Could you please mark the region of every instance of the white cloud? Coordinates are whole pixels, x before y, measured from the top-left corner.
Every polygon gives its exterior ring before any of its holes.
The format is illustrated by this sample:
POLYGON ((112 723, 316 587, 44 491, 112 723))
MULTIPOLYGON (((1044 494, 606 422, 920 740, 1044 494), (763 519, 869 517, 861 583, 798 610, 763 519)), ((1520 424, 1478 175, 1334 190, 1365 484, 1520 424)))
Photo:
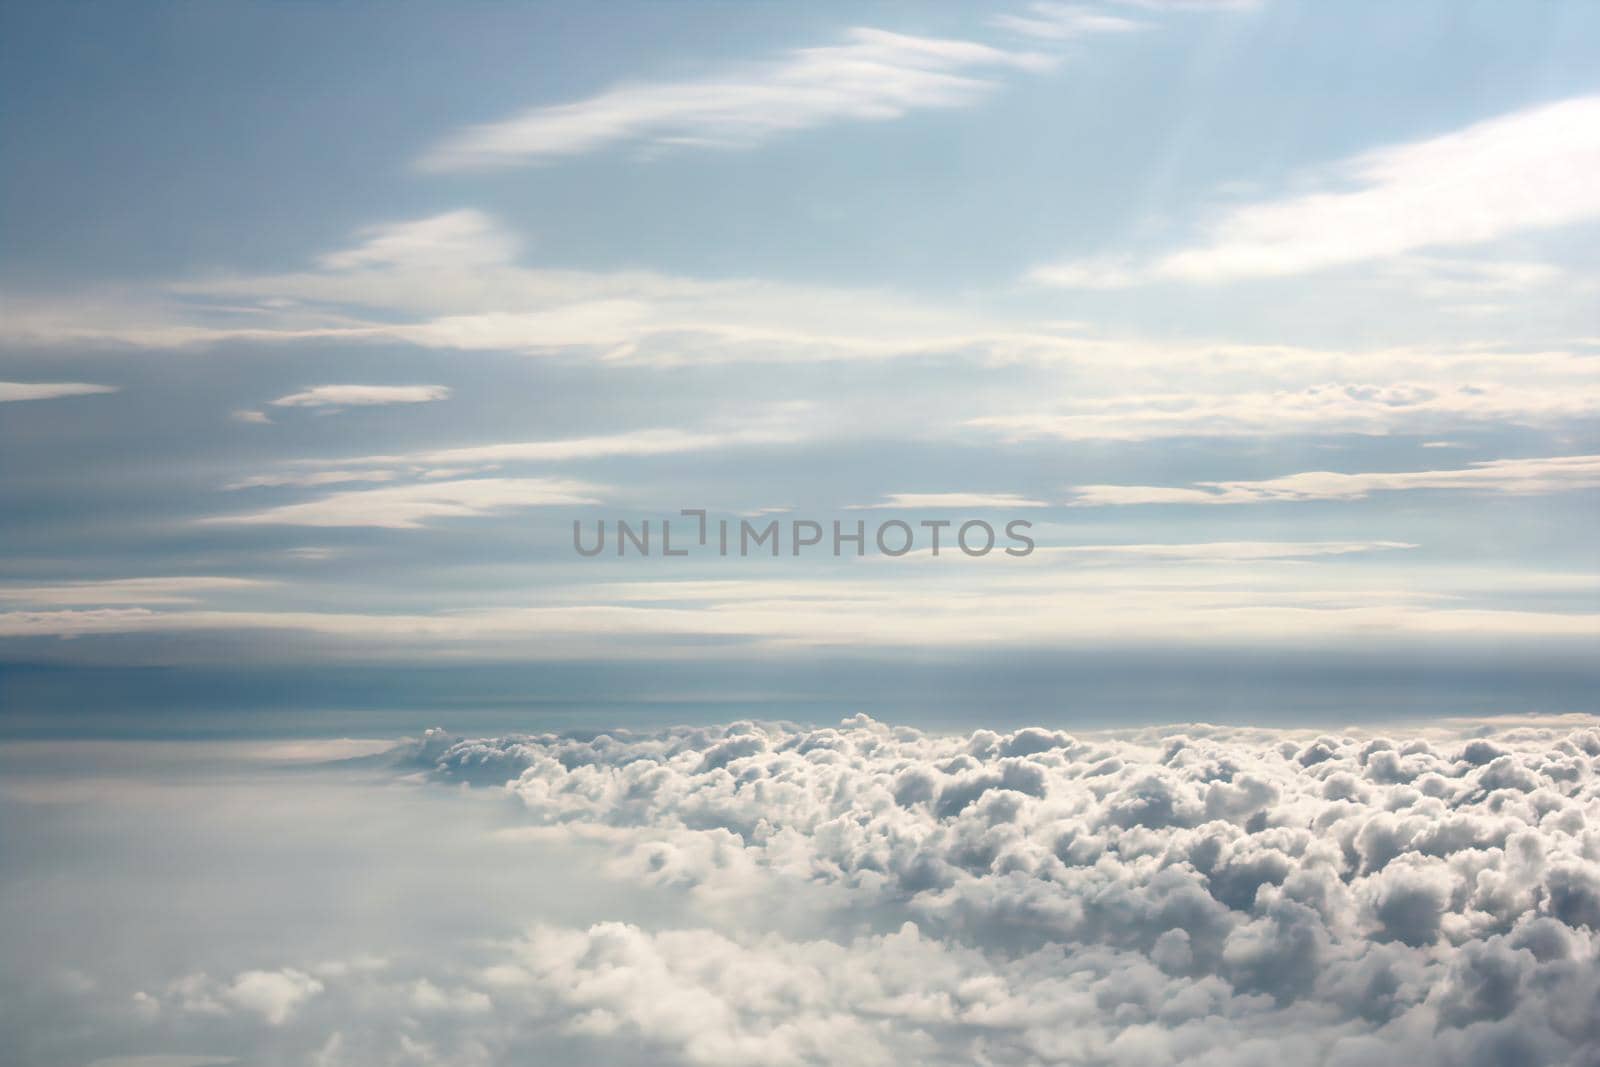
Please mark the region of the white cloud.
MULTIPOLYGON (((1419 548, 1418 544, 1396 541, 1250 541, 1175 543, 1062 545, 1036 543, 1042 540, 1052 540, 1057 528, 1035 522, 1033 530, 1036 546, 1025 560, 1051 567, 1067 563, 1086 566, 1113 566, 1126 575, 1129 585, 1151 576, 1127 569, 1136 565, 1133 561, 1211 565, 1245 561, 1306 560, 1330 556, 1345 556, 1419 548)), ((931 563, 960 558, 943 553, 936 558, 928 547, 920 547, 901 557, 867 556, 863 562, 890 564, 913 560, 931 563)))
POLYGON ((1063 411, 1010 413, 968 419, 967 425, 999 432, 1007 441, 1047 438, 1065 440, 1148 440, 1173 437, 1275 436, 1314 433, 1319 434, 1425 432, 1429 427, 1482 423, 1546 424, 1600 415, 1600 380, 1575 383, 1570 388, 1526 387, 1487 378, 1481 384, 1405 381, 1384 384, 1323 383, 1298 389, 1268 392, 1240 391, 1218 394, 1149 392, 1131 395, 1077 398, 1063 411))
POLYGON ((51 818, 60 857, 35 860, 67 899, 26 901, 0 916, 11 928, 42 924, 25 1014, 9 1023, 26 1054, 46 1036, 55 1062, 84 1063, 112 1049, 210 1049, 269 1067, 459 1067, 540 1063, 765 1064, 1091 1064, 1097 1067, 1252 1067, 1294 1058, 1327 1067, 1396 1062, 1425 1067, 1559 1067, 1580 1062, 1600 1038, 1593 1007, 1600 990, 1600 718, 1575 714, 1280 729, 1203 724, 1070 732, 1057 724, 932 734, 855 715, 831 727, 764 722, 520 734, 463 740, 436 729, 380 759, 317 769, 299 761, 369 751, 336 741, 278 754, 279 745, 33 743, 7 757, 101 789, 73 803, 99 821, 51 818), (91 934, 173 888, 120 958, 104 959, 47 933, 84 909, 91 934), (159 844, 163 865, 113 850, 95 866, 139 878, 76 884, 84 844, 127 826, 159 844), (341 888, 407 884, 401 903, 366 902, 360 922, 331 931, 322 920, 341 888), (236 916, 273 936, 219 936, 236 916), (69 982, 39 980, 67 959, 79 970, 69 982), (193 882, 192 864, 237 878, 193 882), (109 919, 79 905, 114 900, 109 919), (223 749, 252 753, 233 772, 223 749), (191 907, 217 921, 182 923, 191 907))
POLYGON ((86 1067, 226 1067, 237 1062, 236 1057, 226 1056, 179 1054, 152 1054, 148 1055, 118 1056, 95 1059, 86 1067))
MULTIPOLYGON (((1593 415, 1597 405, 1593 360, 1581 346, 1530 348, 1487 341, 1454 347, 1342 349, 1285 345, 1089 336, 1073 324, 995 319, 987 308, 918 303, 892 293, 744 280, 705 280, 634 271, 563 271, 522 266, 514 237, 481 212, 464 210, 364 230, 353 245, 324 255, 308 271, 270 276, 211 277, 169 287, 162 312, 98 308, 92 295, 61 307, 60 333, 30 313, 25 300, 5 322, 29 342, 85 343, 91 330, 100 340, 149 346, 339 337, 351 342, 386 340, 452 350, 508 351, 664 367, 691 363, 865 361, 935 357, 959 360, 961 374, 988 374, 980 389, 963 382, 940 392, 937 411, 899 411, 874 397, 832 396, 828 410, 780 427, 806 437, 825 413, 837 427, 871 421, 884 432, 924 433, 930 415, 1013 437, 1101 439, 1333 432, 1450 434, 1455 426, 1498 420, 1540 426, 1593 415), (257 308, 246 328, 208 312, 221 300, 257 308), (1041 410, 1041 396, 1073 399, 1041 410)), ((664 430, 588 438, 594 449, 675 447, 664 430)), ((1484 272, 1442 268, 1411 256, 1407 270, 1479 284, 1484 272)), ((1528 265, 1489 280, 1496 292, 1536 282, 1540 270, 1528 265)), ((749 429, 725 426, 679 433, 689 435, 749 429)))
POLYGON ((1083 6, 1052 2, 1036 2, 1028 5, 1026 14, 1000 14, 991 18, 990 23, 999 28, 1042 40, 1054 41, 1069 40, 1097 33, 1121 33, 1137 31, 1146 28, 1143 23, 1083 6))
POLYGON ((441 270, 453 270, 496 267, 514 259, 518 250, 517 242, 509 235, 495 229, 490 219, 479 211, 463 209, 415 220, 369 226, 357 231, 361 243, 319 256, 318 265, 329 272, 355 272, 405 267, 425 267, 430 264, 441 270))
POLYGON ((249 970, 239 973, 230 981, 217 981, 202 973, 190 974, 173 981, 158 996, 142 992, 136 996, 149 1014, 160 1014, 170 1008, 186 1013, 209 1016, 223 1016, 236 1011, 246 1012, 275 1027, 286 1023, 302 1005, 323 992, 324 983, 301 970, 286 968, 281 970, 249 970))
POLYGON ((274 474, 254 475, 229 484, 225 488, 232 490, 268 487, 315 487, 356 482, 390 482, 402 476, 398 471, 382 469, 323 469, 274 474))
POLYGON ((423 450, 408 453, 348 457, 337 460, 315 459, 286 461, 284 470, 251 476, 226 485, 231 490, 267 487, 314 487, 356 482, 435 481, 495 470, 507 463, 552 463, 623 457, 645 457, 791 443, 802 439, 792 413, 779 406, 756 420, 756 427, 692 430, 657 428, 589 436, 529 441, 518 441, 423 450))
POLYGON ((253 424, 271 424, 272 420, 263 411, 252 409, 236 409, 231 412, 231 417, 238 421, 253 424))
POLYGON ((253 525, 272 524, 310 526, 416 528, 429 519, 482 516, 510 510, 543 506, 574 506, 596 504, 598 487, 589 483, 559 478, 481 478, 423 483, 339 492, 301 503, 284 505, 260 511, 213 516, 200 521, 218 525, 253 525))
MULTIPOLYGON (((1600 1042, 1593 1005, 1600 992, 1600 719, 1569 714, 1292 730, 1202 724, 1069 732, 1053 725, 935 734, 855 716, 828 728, 760 722, 456 739, 436 729, 381 763, 272 776, 260 763, 220 782, 209 745, 155 798, 128 789, 148 773, 148 754, 100 745, 114 787, 88 803, 163 838, 163 856, 200 846, 207 868, 244 865, 253 894, 214 902, 179 869, 163 877, 128 859, 155 887, 183 886, 180 902, 272 923, 275 937, 226 940, 176 921, 143 931, 131 964, 89 957, 77 982, 33 988, 17 1034, 48 1036, 61 1062, 85 1062, 109 1048, 217 1049, 262 1065, 492 1067, 531 1063, 769 1064, 1251 1067, 1293 1059, 1326 1067, 1398 1062, 1424 1067, 1564 1067, 1600 1042), (370 907, 348 937, 305 922, 325 912, 330 884, 411 878, 403 908, 370 907), (290 857, 315 873, 270 874, 290 857), (184 971, 201 954, 221 977, 184 971)), ((9 920, 32 921, 39 901, 9 920)))
POLYGON ((1148 10, 1173 12, 1251 11, 1261 7, 1264 0, 1116 0, 1116 2, 1129 6, 1148 10))
POLYGON ((531 441, 507 442, 353 458, 342 462, 349 464, 462 464, 520 462, 556 462, 626 456, 639 457, 724 449, 747 444, 772 444, 795 441, 797 435, 790 429, 775 425, 770 428, 692 431, 669 428, 644 429, 613 434, 531 441))
POLYGON ((951 492, 947 493, 891 493, 878 503, 846 506, 846 510, 895 509, 996 509, 1049 507, 1049 503, 1010 493, 985 493, 951 492))
POLYGON ((1028 272, 1028 280, 1043 285, 1082 290, 1114 290, 1139 284, 1147 278, 1127 257, 1101 257, 1093 259, 1069 261, 1036 267, 1028 272))
POLYGON ((1136 544, 1048 546, 1036 548, 1034 554, 1047 558, 1054 555, 1083 556, 1135 557, 1153 559, 1190 561, 1300 559, 1321 556, 1338 556, 1380 551, 1418 548, 1416 544, 1394 541, 1324 541, 1302 542, 1237 541, 1179 544, 1136 544))
POLYGON ((1389 277, 1408 282, 1419 294, 1436 299, 1464 299, 1496 294, 1519 293, 1564 281, 1565 272, 1553 264, 1530 261, 1489 261, 1415 254, 1401 256, 1384 264, 1383 273, 1389 277))
POLYGON ((119 391, 118 387, 86 383, 64 382, 52 383, 0 381, 0 403, 7 402, 48 399, 85 395, 113 393, 119 391))
POLYGON ((334 407, 424 403, 447 399, 452 392, 448 387, 436 385, 394 386, 360 385, 325 385, 314 387, 269 401, 275 407, 334 407))
MULTIPOLYGON (((154 346, 340 337, 348 343, 389 341, 453 351, 505 351, 626 368, 714 364, 789 364, 797 378, 818 362, 924 361, 938 366, 905 379, 915 403, 885 403, 884 387, 838 390, 806 411, 749 414, 749 393, 737 382, 738 400, 717 390, 703 425, 643 428, 624 422, 579 438, 486 443, 465 436, 465 447, 287 463, 230 479, 236 484, 288 484, 367 466, 393 469, 402 477, 452 478, 484 473, 491 465, 663 454, 862 437, 925 441, 942 432, 982 445, 1027 440, 1137 440, 1337 434, 1418 434, 1445 440, 1493 424, 1557 431, 1600 414, 1600 381, 1582 344, 1531 346, 1485 340, 1454 346, 1348 348, 1086 335, 1079 326, 995 317, 997 304, 928 303, 887 292, 755 281, 684 278, 639 271, 566 271, 523 266, 515 237, 483 212, 459 211, 369 229, 299 272, 267 276, 212 276, 171 287, 159 298, 172 323, 158 328, 150 317, 112 318, 92 303, 65 307, 57 342, 83 344, 83 331, 107 322, 101 340, 154 346), (245 328, 212 308, 255 306, 245 328)), ((287 408, 238 411, 234 417, 264 424, 287 408)), ((1514 287, 1541 273, 1529 267, 1492 282, 1514 287)), ((0 330, 32 322, 24 301, 0 330)), ((311 390, 306 401, 334 399, 311 390)))
POLYGON ((313 271, 269 276, 214 277, 177 284, 138 316, 117 307, 97 316, 42 309, 7 323, 13 334, 30 343, 81 343, 91 338, 154 347, 266 339, 398 340, 426 347, 468 351, 581 352, 601 360, 652 363, 882 359, 979 347, 1001 354, 1062 344, 1058 329, 1021 330, 885 293, 751 280, 705 280, 638 271, 594 272, 530 268, 518 264, 518 241, 479 211, 463 210, 362 230, 357 243, 319 258, 313 271), (250 301, 262 312, 246 326, 211 321, 182 299, 250 301))
POLYGON ((287 969, 273 972, 255 970, 240 973, 221 994, 222 998, 239 1008, 258 1014, 270 1024, 279 1025, 286 1021, 299 1006, 323 991, 323 982, 298 970, 287 969))
MULTIPOLYGON (((1523 230, 1568 225, 1600 217, 1600 184, 1592 179, 1600 169, 1600 95, 1566 99, 1486 120, 1445 135, 1365 152, 1310 176, 1328 190, 1248 204, 1225 212, 1209 226, 1206 240, 1139 265, 1115 262, 1072 262, 1035 269, 1032 279, 1049 285, 1104 287, 1160 280, 1206 283, 1291 274, 1403 255, 1413 250, 1482 244, 1523 230)), ((1524 283, 1532 278, 1526 269, 1499 270, 1503 278, 1524 283)))
POLYGON ((22 585, 0 584, 0 600, 52 605, 175 604, 195 603, 212 594, 249 591, 272 586, 273 582, 258 579, 212 576, 171 576, 70 582, 50 585, 22 585))
POLYGON ((6 315, 0 323, 0 340, 19 345, 67 346, 88 345, 123 345, 146 349, 168 349, 211 345, 223 341, 298 341, 371 338, 376 332, 371 323, 351 323, 348 317, 323 313, 307 314, 305 310, 265 301, 253 307, 219 309, 215 304, 198 305, 174 299, 175 293, 166 286, 133 285, 114 292, 95 287, 51 295, 3 293, 6 315))
POLYGON ((1083 546, 1089 551, 1048 552, 1049 540, 1036 529, 1040 557, 968 559, 952 550, 904 575, 891 566, 831 568, 819 576, 694 579, 665 576, 638 582, 550 581, 548 571, 528 584, 503 583, 489 606, 480 591, 407 611, 264 610, 259 604, 221 602, 221 590, 201 609, 108 606, 0 611, 0 638, 79 637, 106 634, 230 634, 265 632, 299 636, 312 657, 413 660, 701 657, 724 655, 729 641, 764 653, 801 649, 893 650, 1082 649, 1107 647, 1393 649, 1449 636, 1460 650, 1538 640, 1551 655, 1568 656, 1600 637, 1600 617, 1593 610, 1596 575, 1544 570, 1429 567, 1410 559, 1385 559, 1385 550, 1406 548, 1405 542, 1233 543, 1182 545, 1083 546), (928 567, 943 568, 931 582, 928 567))
POLYGON ((577 102, 536 108, 507 120, 471 127, 446 139, 425 154, 419 165, 437 171, 501 167, 590 152, 614 144, 746 146, 777 135, 839 121, 884 121, 917 110, 971 106, 995 88, 994 81, 973 74, 985 70, 1039 70, 1051 62, 1040 54, 1008 51, 968 41, 931 39, 860 28, 850 31, 844 44, 793 50, 780 60, 744 66, 716 77, 680 82, 622 84, 577 102))
POLYGON ((1598 1037, 1590 1008, 1600 985, 1600 868, 1591 852, 1600 734, 1591 715, 1330 733, 1205 726, 1071 734, 1043 727, 936 737, 855 717, 830 730, 750 722, 643 733, 523 736, 427 745, 423 759, 445 781, 506 784, 547 835, 609 843, 616 878, 638 880, 655 898, 689 898, 732 929, 603 922, 576 929, 541 923, 481 975, 482 986, 502 1011, 537 1002, 545 1025, 606 1047, 645 1045, 654 1059, 688 1064, 840 1062, 1198 1064, 1275 1063, 1289 1046, 1306 1062, 1351 1065, 1380 1057, 1422 1064, 1561 1064, 1598 1037), (771 899, 797 900, 802 890, 836 894, 826 936, 776 933, 771 899))
POLYGON ((1600 488, 1600 456, 1568 456, 1532 459, 1480 461, 1467 468, 1448 470, 1353 473, 1314 471, 1255 481, 1207 481, 1184 487, 1113 485, 1083 485, 1074 487, 1071 507, 1139 504, 1194 504, 1221 505, 1324 500, 1357 500, 1376 492, 1436 490, 1513 494, 1540 494, 1600 488))

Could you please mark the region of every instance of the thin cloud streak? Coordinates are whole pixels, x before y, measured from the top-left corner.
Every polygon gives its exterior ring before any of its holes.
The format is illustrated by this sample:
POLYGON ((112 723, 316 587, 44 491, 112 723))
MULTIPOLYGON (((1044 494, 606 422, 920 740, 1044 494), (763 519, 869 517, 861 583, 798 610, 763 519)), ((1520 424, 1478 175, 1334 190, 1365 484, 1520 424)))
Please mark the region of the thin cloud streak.
POLYGON ((1131 19, 1069 4, 1049 2, 1036 2, 1028 5, 1026 14, 1001 14, 990 18, 990 24, 1000 29, 1045 41, 1064 41, 1098 33, 1121 33, 1136 32, 1147 28, 1147 24, 1131 19))
POLYGON ((119 391, 119 387, 88 383, 71 382, 39 383, 0 381, 0 403, 51 399, 76 396, 114 393, 119 391))
POLYGON ((1415 549, 1421 546, 1414 543, 1398 541, 1317 541, 1301 542, 1233 541, 1196 543, 1045 546, 1034 549, 1034 554, 1047 558, 1054 556, 1072 557, 1079 556, 1139 557, 1147 559, 1198 562, 1299 559, 1323 556, 1339 556, 1381 551, 1415 549))
POLYGON ((1161 392, 1075 399, 1068 410, 1056 412, 1021 412, 968 419, 966 425, 999 432, 1006 441, 1039 439, 1139 441, 1179 437, 1279 436, 1312 433, 1386 434, 1402 430, 1421 433, 1431 426, 1494 423, 1545 424, 1600 415, 1600 380, 1592 375, 1563 387, 1530 387, 1488 377, 1452 385, 1442 382, 1401 381, 1387 384, 1328 382, 1293 390, 1236 392, 1211 395, 1161 392))
MULTIPOLYGON (((482 212, 464 210, 362 230, 356 243, 317 258, 313 270, 279 275, 219 277, 173 285, 146 310, 115 329, 117 307, 97 309, 90 297, 59 323, 61 333, 38 334, 40 319, 20 302, 21 317, 6 322, 30 343, 84 344, 87 328, 103 341, 148 346, 343 338, 347 343, 399 341, 427 348, 571 357, 606 365, 668 367, 688 364, 858 362, 954 357, 973 371, 1058 367, 1072 387, 1042 393, 1073 398, 1055 409, 1038 409, 1040 390, 952 389, 950 418, 1013 440, 1032 438, 1135 440, 1174 436, 1243 436, 1297 432, 1449 434, 1454 426, 1496 420, 1539 426, 1593 415, 1600 407, 1600 388, 1583 345, 1507 349, 1496 345, 1356 350, 1189 339, 1161 342, 1135 337, 1097 337, 1050 322, 997 320, 984 311, 935 306, 888 293, 747 280, 721 281, 630 271, 603 273, 525 268, 512 235, 482 212), (261 308, 248 328, 202 323, 199 309, 173 299, 248 302, 261 308)), ((266 421, 258 410, 242 409, 239 418, 266 421)))
POLYGON ((1304 472, 1271 479, 1242 481, 1202 481, 1187 487, 1120 485, 1083 485, 1074 487, 1070 507, 1152 504, 1232 505, 1287 502, 1359 500, 1378 492, 1437 490, 1524 495, 1564 492, 1600 488, 1600 456, 1585 455, 1547 458, 1483 461, 1463 469, 1420 471, 1345 473, 1326 471, 1304 472))
POLYGON ((341 462, 352 465, 409 463, 440 464, 510 462, 552 462, 615 457, 640 457, 722 449, 748 444, 788 443, 798 439, 798 434, 782 430, 687 431, 668 428, 655 428, 614 434, 532 441, 508 442, 352 458, 341 462))
POLYGON ((376 385, 322 385, 280 397, 269 402, 274 407, 310 407, 315 408, 427 403, 447 399, 451 394, 450 388, 440 385, 391 386, 376 385))
MULTIPOLYGON (((910 583, 884 568, 846 568, 833 577, 638 581, 529 588, 539 606, 522 606, 514 588, 505 607, 462 606, 392 612, 269 610, 208 600, 204 610, 170 610, 112 606, 0 612, 0 637, 59 637, 172 632, 219 634, 259 630, 339 639, 317 653, 332 657, 425 659, 686 658, 725 655, 730 641, 754 651, 825 649, 890 652, 918 648, 1253 647, 1335 643, 1345 647, 1446 635, 1464 642, 1541 638, 1588 642, 1600 636, 1600 616, 1591 611, 1504 608, 1505 593, 1565 593, 1593 597, 1594 575, 1482 571, 1432 573, 1409 563, 1355 570, 1333 550, 1292 559, 1300 549, 1233 548, 1207 558, 1128 554, 1133 566, 1038 566, 1030 559, 965 561, 932 583, 924 564, 910 583)), ((1208 546, 1142 546, 1206 552, 1208 546)))
POLYGON ((427 171, 455 171, 505 167, 588 153, 616 144, 735 147, 756 144, 778 135, 840 121, 885 121, 919 110, 972 106, 997 87, 993 80, 974 75, 978 71, 1046 69, 1053 61, 1040 53, 1010 51, 968 41, 916 37, 867 28, 851 29, 841 45, 796 49, 777 61, 750 65, 719 77, 679 82, 623 84, 577 102, 535 108, 508 120, 471 127, 447 139, 423 155, 418 167, 427 171))
POLYGON ((549 506, 582 506, 599 504, 599 487, 587 482, 552 478, 482 478, 435 482, 339 492, 308 501, 251 512, 213 516, 198 520, 206 525, 278 525, 332 527, 372 527, 416 530, 432 519, 485 516, 525 508, 549 506))
POLYGON ((985 509, 1042 508, 1050 506, 1048 502, 1032 499, 1014 493, 987 493, 952 492, 948 493, 890 493, 880 503, 847 505, 845 510, 914 509, 985 509))
POLYGON ((0 601, 50 605, 185 604, 199 602, 211 595, 252 591, 277 585, 272 581, 222 576, 165 576, 161 577, 127 578, 40 585, 0 585, 0 601))

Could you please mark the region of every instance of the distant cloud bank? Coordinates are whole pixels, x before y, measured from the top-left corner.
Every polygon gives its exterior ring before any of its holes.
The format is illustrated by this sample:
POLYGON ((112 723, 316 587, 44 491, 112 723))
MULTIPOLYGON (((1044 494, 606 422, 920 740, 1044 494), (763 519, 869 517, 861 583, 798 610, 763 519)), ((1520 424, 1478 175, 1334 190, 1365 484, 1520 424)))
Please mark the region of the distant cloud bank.
MULTIPOLYGON (((477 856, 585 855, 613 889, 617 919, 574 923, 543 916, 520 931, 408 953, 401 943, 346 957, 239 958, 230 968, 152 978, 101 1021, 140 1046, 244 1049, 259 1063, 478 1065, 555 1061, 700 1065, 896 1064, 1251 1065, 1289 1061, 1338 1067, 1383 1063, 1533 1067, 1584 1062, 1600 1034, 1600 724, 1587 715, 1448 722, 1384 732, 1310 732, 1197 725, 1074 735, 1046 727, 937 736, 856 716, 831 729, 760 723, 458 740, 436 730, 390 755, 396 769, 475 792, 503 790, 521 809, 477 856)), ((452 854, 470 842, 423 839, 415 856, 452 854)), ((83 976, 73 997, 113 997, 83 976)), ((454 788, 433 793, 434 805, 461 801, 454 788)))

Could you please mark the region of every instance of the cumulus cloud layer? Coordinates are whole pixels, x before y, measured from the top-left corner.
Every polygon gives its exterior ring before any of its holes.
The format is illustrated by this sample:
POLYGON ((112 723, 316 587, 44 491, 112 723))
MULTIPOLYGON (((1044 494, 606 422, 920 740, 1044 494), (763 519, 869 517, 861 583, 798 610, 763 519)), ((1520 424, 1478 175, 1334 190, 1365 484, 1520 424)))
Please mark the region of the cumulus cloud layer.
POLYGON ((1223 1063, 1576 1063, 1596 1048, 1600 970, 1600 733, 1591 720, 1538 728, 1321 737, 1203 727, 1083 738, 1043 729, 937 738, 858 717, 833 730, 741 723, 720 729, 424 742, 419 757, 444 779, 506 786, 547 834, 611 834, 621 870, 665 893, 675 887, 726 901, 806 885, 838 893, 840 936, 793 940, 756 927, 741 934, 600 924, 586 930, 535 929, 478 988, 536 1003, 564 1032, 646 1046, 665 1060, 693 1063, 918 1062, 1223 1063))
MULTIPOLYGON (((352 778, 349 768, 241 786, 252 799, 192 835, 209 850, 196 870, 245 863, 238 884, 271 894, 201 906, 203 951, 182 942, 189 925, 137 931, 145 946, 132 968, 89 954, 67 972, 43 963, 17 1006, 0 999, 0 1035, 18 1036, 22 1063, 85 1062, 108 1053, 190 1064, 200 1052, 259 1065, 802 1064, 1355 1065, 1571 1065, 1591 1063, 1600 1036, 1600 724, 1591 716, 1453 723, 1386 733, 1180 727, 1070 735, 1050 728, 935 736, 858 717, 826 729, 749 722, 638 733, 594 731, 464 740, 433 731, 352 778), (297 910, 331 891, 344 899, 334 936, 297 910), (222 947, 218 931, 244 916, 273 932, 222 947), (291 854, 305 870, 268 877, 291 854)), ((198 797, 189 786, 148 784, 161 798, 143 820, 198 797)), ((87 796, 137 807, 143 795, 122 776, 87 796)), ((41 793, 25 803, 61 811, 68 798, 41 793)))

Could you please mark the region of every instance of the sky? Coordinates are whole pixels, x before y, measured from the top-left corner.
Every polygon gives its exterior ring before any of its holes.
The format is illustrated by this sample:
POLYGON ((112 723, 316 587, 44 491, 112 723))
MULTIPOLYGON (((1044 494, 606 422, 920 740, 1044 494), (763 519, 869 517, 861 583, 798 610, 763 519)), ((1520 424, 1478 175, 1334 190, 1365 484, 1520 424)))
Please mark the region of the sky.
POLYGON ((1600 6, 1586 2, 1127 0, 982 4, 0 3, 0 1057, 21 1067, 489 1067, 533 1063, 680 1065, 1070 1064, 1076 1067, 1571 1067, 1600 1050, 1600 431, 1600 6))
POLYGON ((1600 12, 1589 4, 1112 1, 1099 4, 122 5, 0 6, 0 535, 0 732, 14 736, 358 733, 523 723, 656 725, 770 715, 831 722, 843 711, 935 724, 1345 721, 1403 715, 1596 711, 1600 359, 1600 12), (579 556, 573 522, 695 527, 683 509, 780 530, 780 555, 579 556), (798 522, 865 524, 866 555, 790 551, 798 522), (949 538, 972 520, 1001 531, 989 555, 952 551, 949 538), (872 532, 899 520, 918 540, 903 557, 877 550, 872 532), (1005 525, 1021 520, 1035 548, 1006 555, 1005 525), (950 522, 936 558, 923 523, 950 522))

